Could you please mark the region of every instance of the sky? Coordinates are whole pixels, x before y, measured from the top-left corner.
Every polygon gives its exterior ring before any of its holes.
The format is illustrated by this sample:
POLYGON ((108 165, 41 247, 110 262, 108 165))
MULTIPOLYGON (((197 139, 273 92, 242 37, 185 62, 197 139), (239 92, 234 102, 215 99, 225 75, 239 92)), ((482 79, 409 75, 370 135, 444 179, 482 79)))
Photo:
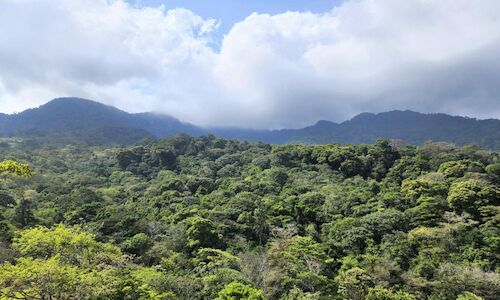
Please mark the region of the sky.
POLYGON ((408 109, 423 112, 439 112, 481 118, 500 118, 500 0, 346 0, 342 1, 312 0, 182 0, 0 0, 0 112, 11 113, 41 105, 56 97, 72 96, 92 99, 131 112, 153 111, 167 114, 201 126, 224 126, 258 128, 296 128, 312 124, 319 120, 343 121, 361 112, 379 112, 398 109, 408 109))
POLYGON ((214 33, 218 43, 214 46, 220 46, 223 36, 228 33, 234 24, 243 20, 254 12, 272 14, 277 14, 289 11, 297 11, 318 13, 322 13, 330 10, 335 6, 340 4, 342 0, 244 0, 167 0, 128 0, 128 2, 136 6, 141 7, 148 6, 157 7, 161 5, 168 9, 185 8, 202 17, 207 19, 211 18, 217 20, 219 25, 217 30, 214 33))

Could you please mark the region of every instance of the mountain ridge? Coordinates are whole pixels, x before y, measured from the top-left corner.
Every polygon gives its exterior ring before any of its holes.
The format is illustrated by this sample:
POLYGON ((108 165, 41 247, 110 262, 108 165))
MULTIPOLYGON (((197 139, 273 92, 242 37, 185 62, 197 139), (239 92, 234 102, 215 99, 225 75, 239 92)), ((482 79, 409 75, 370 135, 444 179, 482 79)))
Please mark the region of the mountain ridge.
MULTIPOLYGON (((135 114, 129 113, 112 106, 103 104, 95 101, 81 98, 67 97, 69 98, 56 98, 36 108, 31 108, 19 113, 8 115, 4 115, 0 121, 0 135, 16 135, 29 133, 34 130, 47 133, 58 134, 71 132, 73 135, 86 129, 95 131, 101 128, 115 128, 123 134, 130 134, 131 129, 134 129, 136 137, 131 141, 126 140, 125 144, 139 140, 138 129, 143 131, 142 137, 174 135, 180 131, 192 132, 196 132, 196 127, 182 122, 170 116, 151 113, 139 113, 135 114), (162 129, 160 132, 158 128, 162 129)), ((123 141, 123 136, 118 138, 123 141)), ((113 138, 110 143, 114 144, 113 138)))
POLYGON ((36 108, 32 108, 16 114, 0 114, 0 136, 34 136, 47 134, 51 136, 67 136, 76 141, 83 136, 86 143, 92 143, 92 134, 96 134, 96 141, 107 144, 130 144, 145 138, 162 137, 183 133, 195 136, 211 134, 225 138, 277 144, 290 143, 332 143, 349 144, 372 143, 378 139, 400 139, 409 144, 419 145, 429 140, 450 142, 458 145, 477 144, 490 149, 500 149, 500 119, 480 119, 437 113, 421 113, 408 110, 398 110, 376 113, 361 113, 348 120, 338 123, 326 120, 319 120, 313 125, 297 129, 262 130, 254 129, 214 127, 202 127, 181 121, 171 116, 152 112, 136 113, 129 113, 112 106, 86 99, 69 97, 52 100, 36 108), (102 130, 103 136, 98 136, 102 130))

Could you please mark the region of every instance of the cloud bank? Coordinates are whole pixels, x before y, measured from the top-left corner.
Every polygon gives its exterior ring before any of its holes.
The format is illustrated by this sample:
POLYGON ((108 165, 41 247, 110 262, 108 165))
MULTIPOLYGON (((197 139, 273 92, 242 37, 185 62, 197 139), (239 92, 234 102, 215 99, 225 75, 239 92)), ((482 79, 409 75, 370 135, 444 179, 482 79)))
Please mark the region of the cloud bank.
POLYGON ((217 48, 213 47, 213 35, 217 28, 218 20, 204 19, 185 9, 166 10, 162 7, 137 7, 120 0, 2 0, 0 15, 0 111, 11 112, 42 104, 52 98, 63 96, 76 96, 94 99, 130 111, 155 111, 162 112, 199 125, 263 128, 299 127, 313 123, 320 119, 343 120, 363 111, 379 112, 394 109, 411 109, 424 112, 442 112, 480 117, 500 117, 500 0, 411 0, 357 0, 347 1, 325 13, 291 12, 275 15, 254 13, 232 27, 217 48))

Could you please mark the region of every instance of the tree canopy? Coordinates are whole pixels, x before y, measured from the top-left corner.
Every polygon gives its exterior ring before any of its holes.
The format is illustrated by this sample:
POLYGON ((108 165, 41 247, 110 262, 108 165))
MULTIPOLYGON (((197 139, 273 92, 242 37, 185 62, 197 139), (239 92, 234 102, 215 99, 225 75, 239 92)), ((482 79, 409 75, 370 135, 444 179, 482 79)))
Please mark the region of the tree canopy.
POLYGON ((500 293, 499 256, 500 154, 471 146, 459 148, 443 143, 429 143, 420 147, 398 145, 382 140, 370 145, 271 145, 221 139, 214 136, 196 137, 179 135, 168 139, 144 142, 128 147, 32 144, 20 139, 2 139, 9 147, 0 147, 0 269, 0 299, 398 299, 496 299, 500 293))

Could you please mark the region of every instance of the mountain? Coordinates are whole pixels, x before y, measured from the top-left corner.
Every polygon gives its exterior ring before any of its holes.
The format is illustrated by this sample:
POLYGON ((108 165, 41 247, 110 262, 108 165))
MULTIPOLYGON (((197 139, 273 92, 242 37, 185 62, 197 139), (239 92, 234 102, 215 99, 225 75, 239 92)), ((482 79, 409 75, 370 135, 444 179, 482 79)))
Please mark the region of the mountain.
POLYGON ((494 119, 482 120, 439 113, 433 114, 426 114, 410 111, 401 111, 397 110, 378 114, 368 113, 362 113, 347 121, 340 123, 336 123, 324 120, 318 121, 315 125, 299 129, 290 129, 269 131, 229 130, 214 129, 213 131, 216 135, 227 138, 233 138, 270 143, 294 143, 317 144, 329 143, 352 144, 369 144, 381 139, 398 139, 409 145, 421 145, 428 141, 443 141, 459 145, 477 144, 487 149, 500 150, 500 120, 494 119))
POLYGON ((74 141, 81 141, 92 144, 130 144, 145 138, 174 135, 180 132, 184 132, 192 134, 201 134, 200 130, 195 126, 181 122, 173 117, 151 113, 145 113, 131 114, 110 106, 86 99, 76 98, 57 98, 37 108, 27 110, 17 114, 9 115, 0 115, 0 135, 7 136, 15 135, 44 137, 48 136, 61 142, 74 141))
POLYGON ((459 145, 476 144, 489 149, 500 149, 500 120, 492 119, 485 120, 441 114, 426 114, 410 111, 392 111, 375 114, 371 113, 362 113, 347 121, 338 123, 322 120, 311 126, 299 129, 267 130, 259 130, 235 128, 204 128, 180 121, 170 116, 152 113, 141 113, 133 114, 94 101, 77 98, 57 98, 42 106, 12 115, 0 114, 0 136, 21 136, 64 143, 72 143, 83 142, 89 144, 131 144, 147 138, 162 137, 183 133, 196 136, 210 134, 225 138, 278 144, 289 143, 336 143, 347 144, 372 143, 378 139, 399 139, 408 144, 419 145, 427 141, 445 141, 459 145))
POLYGON ((500 120, 493 119, 481 120, 438 113, 434 114, 424 114, 411 111, 391 111, 377 114, 363 113, 347 121, 338 124, 322 120, 313 126, 295 131, 289 141, 308 143, 318 143, 335 142, 356 144, 363 143, 372 143, 378 139, 402 139, 406 144, 420 145, 430 140, 435 141, 444 141, 460 145, 477 144, 490 149, 500 149, 500 120))

